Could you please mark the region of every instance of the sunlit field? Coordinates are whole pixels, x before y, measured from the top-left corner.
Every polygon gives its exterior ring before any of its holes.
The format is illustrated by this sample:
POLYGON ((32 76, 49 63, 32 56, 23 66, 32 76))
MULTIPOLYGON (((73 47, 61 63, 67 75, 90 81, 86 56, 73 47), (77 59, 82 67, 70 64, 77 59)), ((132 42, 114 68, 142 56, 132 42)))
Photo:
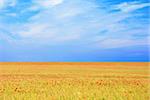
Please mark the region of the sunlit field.
POLYGON ((150 100, 149 96, 150 94, 149 89, 150 79, 148 67, 148 63, 0 63, 0 100, 150 100))

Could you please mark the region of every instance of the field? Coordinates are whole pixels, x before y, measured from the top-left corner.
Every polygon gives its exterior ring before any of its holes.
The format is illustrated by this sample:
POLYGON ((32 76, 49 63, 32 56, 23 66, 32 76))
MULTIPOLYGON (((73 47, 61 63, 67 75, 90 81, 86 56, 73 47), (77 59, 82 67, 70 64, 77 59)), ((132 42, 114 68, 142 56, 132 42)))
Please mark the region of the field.
POLYGON ((149 93, 150 86, 149 88, 150 80, 148 64, 150 63, 0 63, 0 100, 149 100, 150 92, 149 93))

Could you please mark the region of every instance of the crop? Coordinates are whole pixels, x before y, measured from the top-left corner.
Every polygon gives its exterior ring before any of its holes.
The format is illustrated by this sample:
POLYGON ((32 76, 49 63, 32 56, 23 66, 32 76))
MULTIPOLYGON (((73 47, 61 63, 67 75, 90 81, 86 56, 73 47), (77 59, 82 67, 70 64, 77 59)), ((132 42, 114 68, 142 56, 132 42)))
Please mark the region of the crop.
POLYGON ((148 63, 0 63, 0 100, 149 100, 150 91, 149 82, 150 84, 149 74, 148 63))

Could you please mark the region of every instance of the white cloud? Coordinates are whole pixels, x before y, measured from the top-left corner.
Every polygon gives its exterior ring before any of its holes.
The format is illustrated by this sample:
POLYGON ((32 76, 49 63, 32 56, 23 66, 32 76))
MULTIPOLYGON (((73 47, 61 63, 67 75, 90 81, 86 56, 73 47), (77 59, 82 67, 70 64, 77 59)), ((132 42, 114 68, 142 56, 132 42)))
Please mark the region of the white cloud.
POLYGON ((49 0, 49 3, 53 6, 55 6, 60 4, 64 1, 62 0, 49 0))
POLYGON ((0 0, 0 9, 4 8, 8 6, 14 7, 15 5, 16 7, 17 1, 18 0, 0 0))
POLYGON ((114 8, 117 10, 121 10, 123 12, 131 12, 135 10, 139 9, 150 6, 150 3, 145 3, 131 2, 125 2, 123 3, 122 3, 118 5, 117 4, 114 8))
POLYGON ((54 6, 56 6, 64 2, 62 1, 64 0, 34 0, 33 2, 39 6, 43 7, 44 8, 48 8, 54 6))
MULTIPOLYGON (((90 24, 90 19, 81 20, 79 25, 78 19, 79 21, 80 20, 78 16, 76 15, 84 14, 88 13, 89 10, 94 9, 95 9, 94 6, 89 6, 86 2, 82 2, 79 6, 77 1, 72 1, 75 2, 75 5, 71 6, 71 2, 65 5, 64 4, 62 8, 58 7, 54 8, 50 8, 42 10, 37 14, 33 16, 30 19, 29 18, 27 23, 24 23, 24 25, 19 27, 19 31, 14 32, 22 38, 32 39, 36 41, 38 40, 39 42, 48 41, 58 41, 56 42, 63 41, 67 41, 80 39, 80 36, 87 33, 90 28, 92 29, 95 28, 95 24, 90 24), (85 3, 86 7, 82 7, 83 3, 85 3), (71 18, 76 17, 77 19, 73 19, 71 18), (69 13, 68 11, 69 9, 69 13), (85 27, 86 26, 88 27, 85 27)), ((86 15, 87 17, 89 16, 87 15, 86 15)), ((92 17, 91 21, 93 19, 92 17)), ((98 28, 97 26, 96 28, 98 28)))
POLYGON ((18 34, 23 38, 31 38, 32 37, 33 38, 37 38, 40 34, 41 36, 44 35, 45 31, 43 30, 45 30, 49 27, 47 25, 43 24, 38 24, 34 23, 32 24, 27 24, 23 26, 23 30, 19 31, 21 32, 18 32, 22 34, 18 34), (42 32, 42 33, 41 34, 41 32, 42 32))
POLYGON ((17 15, 17 13, 6 13, 7 17, 8 16, 16 17, 17 15))
POLYGON ((0 0, 0 9, 4 7, 5 0, 0 0))
POLYGON ((10 0, 12 1, 8 1, 8 5, 12 7, 15 7, 17 3, 17 0, 10 0))
MULTIPOLYGON (((142 34, 144 28, 142 27, 143 25, 139 22, 136 23, 136 27, 139 23, 138 29, 139 29, 137 32, 137 28, 133 29, 132 29, 135 25, 130 19, 130 23, 126 22, 122 22, 127 19, 133 17, 133 13, 126 13, 140 8, 146 7, 147 3, 142 4, 136 3, 125 3, 115 6, 115 9, 118 9, 122 11, 112 12, 108 12, 106 9, 98 8, 98 5, 90 1, 82 0, 68 0, 64 4, 62 0, 34 0, 33 5, 32 3, 30 7, 25 7, 24 12, 22 14, 30 14, 38 9, 38 13, 34 13, 31 17, 28 18, 26 22, 15 24, 9 25, 12 26, 11 31, 16 34, 13 34, 19 36, 20 39, 18 43, 29 43, 30 45, 31 41, 36 44, 37 42, 42 44, 51 44, 58 43, 62 44, 73 43, 85 44, 87 43, 92 44, 93 42, 93 45, 98 43, 98 45, 102 47, 107 48, 126 46, 142 44, 146 43, 144 41, 145 37, 143 40, 134 40, 131 38, 134 33, 137 34, 142 34), (62 6, 55 6, 57 5, 61 4, 60 5, 62 6), (47 9, 41 9, 41 7, 47 9), (116 39, 119 38, 122 37, 122 39, 116 39)), ((11 13, 8 15, 12 16, 15 16, 15 13, 11 13)), ((21 19, 21 20, 25 18, 26 18, 26 16, 21 19)))

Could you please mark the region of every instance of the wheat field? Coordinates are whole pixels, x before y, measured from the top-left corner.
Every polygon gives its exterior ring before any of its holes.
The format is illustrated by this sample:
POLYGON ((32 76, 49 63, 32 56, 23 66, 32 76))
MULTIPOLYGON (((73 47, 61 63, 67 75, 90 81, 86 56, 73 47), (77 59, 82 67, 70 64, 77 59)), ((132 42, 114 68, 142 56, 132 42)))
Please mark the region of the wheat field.
POLYGON ((150 93, 149 91, 150 87, 149 86, 150 82, 149 69, 149 63, 121 63, 116 63, 0 63, 0 100, 149 100, 150 93))

